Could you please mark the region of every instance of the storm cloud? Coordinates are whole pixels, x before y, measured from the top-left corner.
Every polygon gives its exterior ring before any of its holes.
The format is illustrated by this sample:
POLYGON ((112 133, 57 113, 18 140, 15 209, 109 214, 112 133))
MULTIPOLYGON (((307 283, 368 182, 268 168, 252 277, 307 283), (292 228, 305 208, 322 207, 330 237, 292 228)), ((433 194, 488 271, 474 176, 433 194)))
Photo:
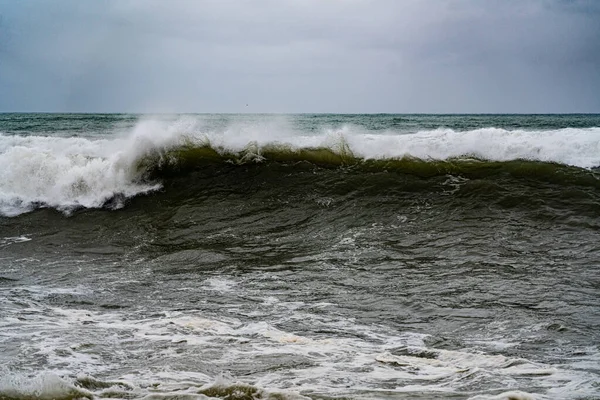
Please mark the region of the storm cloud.
POLYGON ((285 112, 492 113, 600 112, 600 2, 593 0, 554 1, 480 0, 184 0, 24 1, 0 0, 0 111, 101 112, 285 112))

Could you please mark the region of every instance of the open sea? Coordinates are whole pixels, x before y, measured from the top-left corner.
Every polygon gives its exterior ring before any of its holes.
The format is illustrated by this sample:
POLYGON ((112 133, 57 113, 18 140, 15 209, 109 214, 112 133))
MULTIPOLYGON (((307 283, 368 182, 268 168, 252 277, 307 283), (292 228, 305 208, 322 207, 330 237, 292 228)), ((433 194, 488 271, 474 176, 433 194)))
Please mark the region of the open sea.
POLYGON ((600 399, 600 115, 240 115, 0 114, 0 400, 144 399, 148 400, 253 399, 600 399))

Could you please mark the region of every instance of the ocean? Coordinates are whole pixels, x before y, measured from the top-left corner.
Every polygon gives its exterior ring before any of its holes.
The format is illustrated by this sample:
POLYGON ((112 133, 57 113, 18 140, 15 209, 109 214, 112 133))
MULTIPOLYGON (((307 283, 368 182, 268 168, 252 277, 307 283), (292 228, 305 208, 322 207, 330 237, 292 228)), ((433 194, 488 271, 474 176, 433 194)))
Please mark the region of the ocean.
POLYGON ((149 400, 264 399, 600 399, 600 115, 256 115, 0 114, 0 400, 145 399, 149 400))

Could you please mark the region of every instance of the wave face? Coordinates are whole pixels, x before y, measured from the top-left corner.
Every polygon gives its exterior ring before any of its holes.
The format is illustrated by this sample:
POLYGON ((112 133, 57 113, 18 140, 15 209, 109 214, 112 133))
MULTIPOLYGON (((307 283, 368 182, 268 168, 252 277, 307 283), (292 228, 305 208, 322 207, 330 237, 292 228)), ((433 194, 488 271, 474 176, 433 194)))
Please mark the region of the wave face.
POLYGON ((390 172, 427 178, 450 175, 459 178, 479 178, 502 175, 558 183, 598 187, 598 181, 593 169, 600 166, 600 128, 594 127, 542 130, 506 129, 489 127, 465 130, 443 128, 412 131, 385 129, 370 130, 361 125, 313 126, 308 129, 292 125, 285 117, 265 117, 252 121, 235 121, 212 127, 203 118, 187 116, 171 119, 146 119, 137 121, 130 126, 106 124, 104 135, 98 134, 98 128, 85 137, 80 130, 64 130, 65 121, 48 116, 46 135, 39 135, 40 127, 29 133, 0 134, 0 214, 12 216, 40 207, 51 207, 67 212, 77 208, 121 207, 127 198, 157 190, 170 179, 188 179, 191 171, 211 173, 218 164, 230 175, 250 166, 269 170, 273 175, 283 164, 287 175, 305 171, 307 167, 338 169, 341 180, 349 171, 367 173, 390 172))

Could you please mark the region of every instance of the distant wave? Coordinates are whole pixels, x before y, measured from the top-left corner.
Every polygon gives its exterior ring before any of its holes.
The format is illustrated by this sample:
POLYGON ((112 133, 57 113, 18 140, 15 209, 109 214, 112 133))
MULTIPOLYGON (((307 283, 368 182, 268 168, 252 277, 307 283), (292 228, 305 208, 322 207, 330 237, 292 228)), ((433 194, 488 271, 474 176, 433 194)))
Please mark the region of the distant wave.
POLYGON ((500 172, 563 183, 575 183, 596 186, 598 181, 592 170, 600 166, 600 128, 564 129, 549 131, 525 131, 488 128, 466 131, 441 129, 405 134, 389 131, 377 134, 347 126, 336 129, 324 129, 316 135, 300 135, 267 127, 248 126, 224 129, 218 132, 200 132, 188 129, 185 122, 140 121, 129 134, 95 139, 72 137, 0 135, 0 215, 14 216, 38 207, 51 207, 67 212, 75 208, 100 208, 108 202, 117 207, 122 203, 114 201, 158 190, 168 177, 211 164, 239 165, 308 164, 322 168, 347 168, 363 171, 391 171, 416 175, 424 178, 446 174, 471 177, 480 177, 500 172))

